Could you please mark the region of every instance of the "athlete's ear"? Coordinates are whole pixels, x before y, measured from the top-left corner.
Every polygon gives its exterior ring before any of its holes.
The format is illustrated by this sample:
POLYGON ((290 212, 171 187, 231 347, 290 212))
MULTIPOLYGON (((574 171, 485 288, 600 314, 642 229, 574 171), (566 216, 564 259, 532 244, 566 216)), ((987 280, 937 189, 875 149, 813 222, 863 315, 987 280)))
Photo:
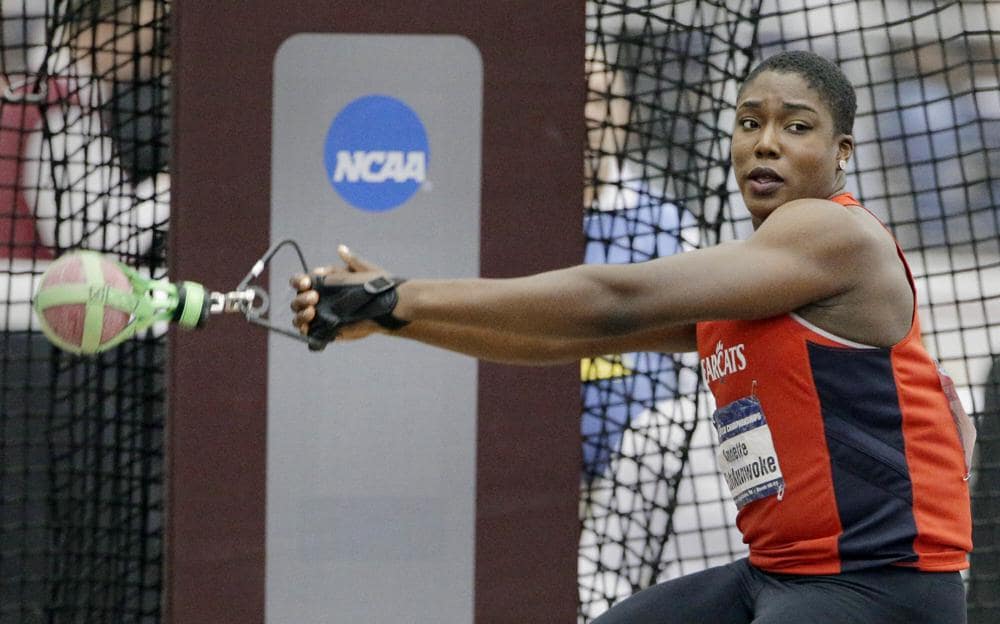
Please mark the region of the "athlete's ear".
POLYGON ((853 135, 845 134, 838 137, 838 147, 837 160, 849 161, 854 151, 855 145, 853 135))

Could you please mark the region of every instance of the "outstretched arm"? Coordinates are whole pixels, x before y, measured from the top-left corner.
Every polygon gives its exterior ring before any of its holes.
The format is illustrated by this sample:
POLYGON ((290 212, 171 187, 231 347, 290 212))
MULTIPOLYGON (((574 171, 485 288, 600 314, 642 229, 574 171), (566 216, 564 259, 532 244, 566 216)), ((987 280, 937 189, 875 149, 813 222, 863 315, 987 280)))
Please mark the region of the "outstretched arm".
MULTIPOLYGON (((634 265, 583 265, 516 279, 411 280, 400 286, 396 316, 413 324, 399 333, 430 342, 430 331, 440 338, 445 330, 438 326, 457 327, 471 334, 498 334, 512 341, 529 340, 571 350, 578 346, 595 347, 597 352, 617 352, 652 349, 653 336, 661 339, 660 351, 673 346, 693 347, 691 325, 699 320, 764 318, 792 311, 855 288, 873 243, 842 206, 823 200, 797 200, 777 209, 749 239, 634 265), (684 337, 682 346, 669 342, 684 337)), ((314 315, 315 293, 299 285, 302 292, 296 300, 296 324, 305 331, 314 315)), ((329 276, 341 283, 363 282, 382 272, 362 268, 329 276)))
MULTIPOLYGON (((414 320, 401 329, 390 332, 371 320, 344 326, 338 335, 338 340, 356 340, 374 333, 387 333, 489 361, 523 365, 542 365, 568 363, 587 357, 623 352, 640 351, 682 352, 695 350, 694 325, 658 328, 625 336, 581 339, 540 335, 514 335, 486 327, 442 321, 414 320)), ((345 265, 319 268, 313 274, 322 275, 328 282, 334 280, 346 281, 366 276, 385 274, 384 270, 352 253, 342 245, 337 251, 345 265)), ((310 276, 299 275, 292 278, 292 286, 301 292, 292 306, 296 313, 296 325, 305 334, 315 313, 313 306, 319 298, 311 289, 310 276)))
POLYGON ((870 242, 841 206, 824 201, 809 200, 790 203, 777 210, 749 239, 632 265, 582 265, 516 279, 419 280, 402 285, 397 313, 400 318, 443 321, 480 327, 492 327, 504 333, 588 339, 628 335, 661 327, 714 319, 756 319, 782 314, 841 293, 855 286, 870 242))

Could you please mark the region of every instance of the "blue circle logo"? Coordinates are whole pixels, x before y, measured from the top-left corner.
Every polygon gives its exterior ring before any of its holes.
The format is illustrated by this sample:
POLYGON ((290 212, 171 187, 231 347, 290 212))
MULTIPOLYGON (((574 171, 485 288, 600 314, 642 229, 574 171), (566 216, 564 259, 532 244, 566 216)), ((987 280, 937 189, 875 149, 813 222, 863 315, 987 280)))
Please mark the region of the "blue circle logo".
POLYGON ((351 205, 363 210, 377 212, 387 211, 399 206, 412 197, 425 181, 430 156, 426 131, 420 119, 412 109, 399 99, 381 95, 369 95, 354 100, 335 116, 327 133, 324 148, 324 160, 329 181, 338 194, 351 205))

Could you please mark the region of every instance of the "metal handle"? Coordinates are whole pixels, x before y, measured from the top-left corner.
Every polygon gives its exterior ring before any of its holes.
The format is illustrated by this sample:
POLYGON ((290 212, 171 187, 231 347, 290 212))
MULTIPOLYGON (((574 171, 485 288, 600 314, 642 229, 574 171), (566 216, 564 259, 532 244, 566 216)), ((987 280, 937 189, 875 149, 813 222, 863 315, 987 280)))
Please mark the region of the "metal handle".
POLYGON ((261 258, 255 262, 251 269, 234 290, 225 293, 217 292, 209 292, 209 314, 239 313, 243 315, 248 322, 265 328, 269 330, 306 343, 315 348, 315 341, 290 329, 271 324, 265 316, 270 309, 270 300, 267 291, 256 285, 251 285, 250 282, 260 276, 273 256, 282 248, 288 246, 292 247, 296 253, 304 273, 308 273, 308 266, 299 245, 293 239, 285 239, 269 248, 261 258))

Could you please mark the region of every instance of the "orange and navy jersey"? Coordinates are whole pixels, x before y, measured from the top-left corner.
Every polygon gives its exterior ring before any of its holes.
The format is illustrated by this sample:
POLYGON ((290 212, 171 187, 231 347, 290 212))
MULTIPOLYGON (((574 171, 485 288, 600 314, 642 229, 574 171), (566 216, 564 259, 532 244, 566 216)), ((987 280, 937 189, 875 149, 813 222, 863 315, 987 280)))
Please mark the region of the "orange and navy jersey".
MULTIPOLYGON (((771 573, 828 574, 887 565, 911 566, 926 571, 953 571, 966 568, 971 544, 971 514, 964 453, 937 365, 922 344, 916 308, 908 335, 891 348, 870 347, 837 337, 793 313, 759 320, 701 322, 696 329, 703 376, 719 407, 714 418, 720 442, 718 462, 740 508, 736 522, 750 548, 750 563, 771 573)), ((849 194, 833 198, 843 205, 859 205, 849 194)))

